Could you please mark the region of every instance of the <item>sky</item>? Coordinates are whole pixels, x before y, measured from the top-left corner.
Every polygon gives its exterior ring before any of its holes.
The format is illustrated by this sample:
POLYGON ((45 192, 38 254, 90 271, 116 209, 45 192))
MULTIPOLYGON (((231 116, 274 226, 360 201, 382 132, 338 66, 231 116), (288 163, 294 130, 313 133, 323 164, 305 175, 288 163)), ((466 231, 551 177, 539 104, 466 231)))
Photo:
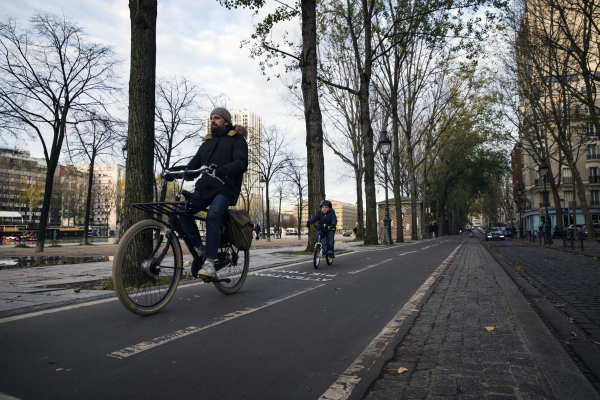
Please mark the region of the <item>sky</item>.
MULTIPOLYGON (((250 11, 240 9, 228 10, 215 0, 184 0, 170 1, 166 0, 158 2, 157 33, 157 77, 169 76, 174 74, 186 76, 197 83, 209 94, 216 95, 223 93, 228 96, 227 109, 246 108, 262 116, 264 125, 276 125, 289 135, 294 151, 306 155, 304 122, 293 118, 279 95, 286 90, 281 80, 273 77, 269 80, 262 73, 258 60, 251 59, 249 46, 241 48, 239 43, 250 38, 255 26, 261 19, 250 11)), ((121 74, 124 86, 128 85, 130 46, 130 20, 127 0, 44 0, 0 0, 0 18, 4 19, 8 16, 16 17, 24 27, 35 9, 64 15, 80 25, 93 40, 112 46, 123 63, 121 74)), ((356 190, 353 179, 343 179, 339 171, 346 166, 326 147, 325 152, 325 170, 327 198, 356 204, 356 190)), ((42 146, 36 142, 25 142, 18 146, 29 150, 34 157, 43 157, 42 146)), ((281 28, 293 33, 299 31, 299 25, 291 23, 281 28)), ((267 0, 266 10, 274 9, 278 4, 273 0, 267 0)), ((378 201, 384 198, 383 190, 378 190, 378 201)))

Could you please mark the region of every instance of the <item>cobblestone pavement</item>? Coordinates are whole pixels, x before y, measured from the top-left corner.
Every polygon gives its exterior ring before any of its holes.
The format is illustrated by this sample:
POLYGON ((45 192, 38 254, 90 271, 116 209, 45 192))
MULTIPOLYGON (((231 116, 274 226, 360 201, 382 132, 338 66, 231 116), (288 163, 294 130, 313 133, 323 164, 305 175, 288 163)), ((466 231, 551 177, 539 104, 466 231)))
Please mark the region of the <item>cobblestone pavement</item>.
POLYGON ((510 242, 490 242, 489 244, 506 260, 510 262, 516 270, 555 305, 560 310, 588 335, 600 343, 600 262, 593 259, 537 247, 516 245, 510 242))
POLYGON ((410 330, 396 350, 393 360, 386 364, 379 379, 374 382, 365 396, 365 400, 383 399, 444 398, 475 399, 537 399, 554 398, 515 321, 515 317, 491 268, 484 258, 483 251, 487 252, 477 240, 469 239, 449 266, 432 295, 424 305, 410 330), (399 368, 407 368, 405 372, 399 373, 399 368))
MULTIPOLYGON (((565 320, 571 323, 574 329, 562 329, 562 333, 555 320, 543 319, 550 328, 553 334, 561 341, 562 345, 595 388, 600 392, 600 360, 594 360, 599 354, 600 346, 600 262, 594 259, 539 247, 519 244, 512 241, 506 242, 488 242, 487 244, 501 256, 515 271, 535 288, 540 294, 546 298, 565 320)), ((540 308, 536 307, 537 312, 545 313, 540 308)))

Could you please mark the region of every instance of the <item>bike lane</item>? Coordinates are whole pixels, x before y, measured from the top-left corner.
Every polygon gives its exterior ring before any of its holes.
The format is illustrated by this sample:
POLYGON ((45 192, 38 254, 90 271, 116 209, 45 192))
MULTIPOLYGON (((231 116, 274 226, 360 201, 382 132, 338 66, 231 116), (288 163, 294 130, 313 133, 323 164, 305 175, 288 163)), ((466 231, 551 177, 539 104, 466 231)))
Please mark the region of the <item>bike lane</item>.
MULTIPOLYGON (((129 313, 116 301, 0 324, 0 349, 3 355, 1 392, 20 398, 62 398, 81 397, 94 398, 191 397, 224 398, 319 398, 335 384, 345 386, 346 372, 398 312, 456 247, 460 239, 430 241, 376 251, 357 252, 338 257, 331 267, 324 264, 316 271, 309 262, 251 273, 239 294, 224 297, 208 284, 180 286, 172 302, 159 314, 149 317, 139 317, 129 313)), ((355 396, 371 382, 360 376, 357 389, 349 394, 355 396)), ((380 370, 374 367, 369 371, 378 375, 380 370)))

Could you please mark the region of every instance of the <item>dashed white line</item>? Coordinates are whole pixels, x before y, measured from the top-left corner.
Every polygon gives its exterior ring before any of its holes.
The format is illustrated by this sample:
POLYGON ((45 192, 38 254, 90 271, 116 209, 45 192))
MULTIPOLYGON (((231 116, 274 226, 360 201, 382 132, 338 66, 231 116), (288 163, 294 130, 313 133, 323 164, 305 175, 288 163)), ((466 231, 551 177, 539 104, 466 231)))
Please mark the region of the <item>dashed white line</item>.
POLYGON ((299 291, 282 298, 271 300, 261 306, 238 311, 227 314, 215 321, 202 327, 191 326, 181 330, 162 336, 153 339, 149 341, 140 343, 111 353, 106 355, 108 356, 120 359, 132 356, 178 339, 207 329, 240 317, 268 307, 297 296, 321 287, 326 285, 323 284, 299 291))
POLYGON ((364 271, 369 269, 380 265, 386 263, 390 261, 392 261, 392 259, 388 259, 379 263, 367 266, 363 268, 353 271, 349 272, 349 274, 356 274, 364 271))

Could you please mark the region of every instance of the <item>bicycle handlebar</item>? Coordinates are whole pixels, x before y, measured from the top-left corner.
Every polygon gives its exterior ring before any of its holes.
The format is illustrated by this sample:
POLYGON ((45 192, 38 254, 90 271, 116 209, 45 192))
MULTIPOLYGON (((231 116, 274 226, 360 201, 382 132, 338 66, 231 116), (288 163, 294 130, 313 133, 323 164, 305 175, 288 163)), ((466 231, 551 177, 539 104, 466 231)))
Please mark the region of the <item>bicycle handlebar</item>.
POLYGON ((194 170, 189 170, 186 168, 185 170, 173 171, 166 170, 161 174, 161 178, 165 179, 165 176, 169 175, 176 179, 180 179, 185 178, 186 175, 196 174, 196 173, 208 175, 217 180, 223 184, 226 184, 219 177, 215 176, 215 171, 218 165, 212 164, 208 166, 202 166, 198 169, 194 170))

